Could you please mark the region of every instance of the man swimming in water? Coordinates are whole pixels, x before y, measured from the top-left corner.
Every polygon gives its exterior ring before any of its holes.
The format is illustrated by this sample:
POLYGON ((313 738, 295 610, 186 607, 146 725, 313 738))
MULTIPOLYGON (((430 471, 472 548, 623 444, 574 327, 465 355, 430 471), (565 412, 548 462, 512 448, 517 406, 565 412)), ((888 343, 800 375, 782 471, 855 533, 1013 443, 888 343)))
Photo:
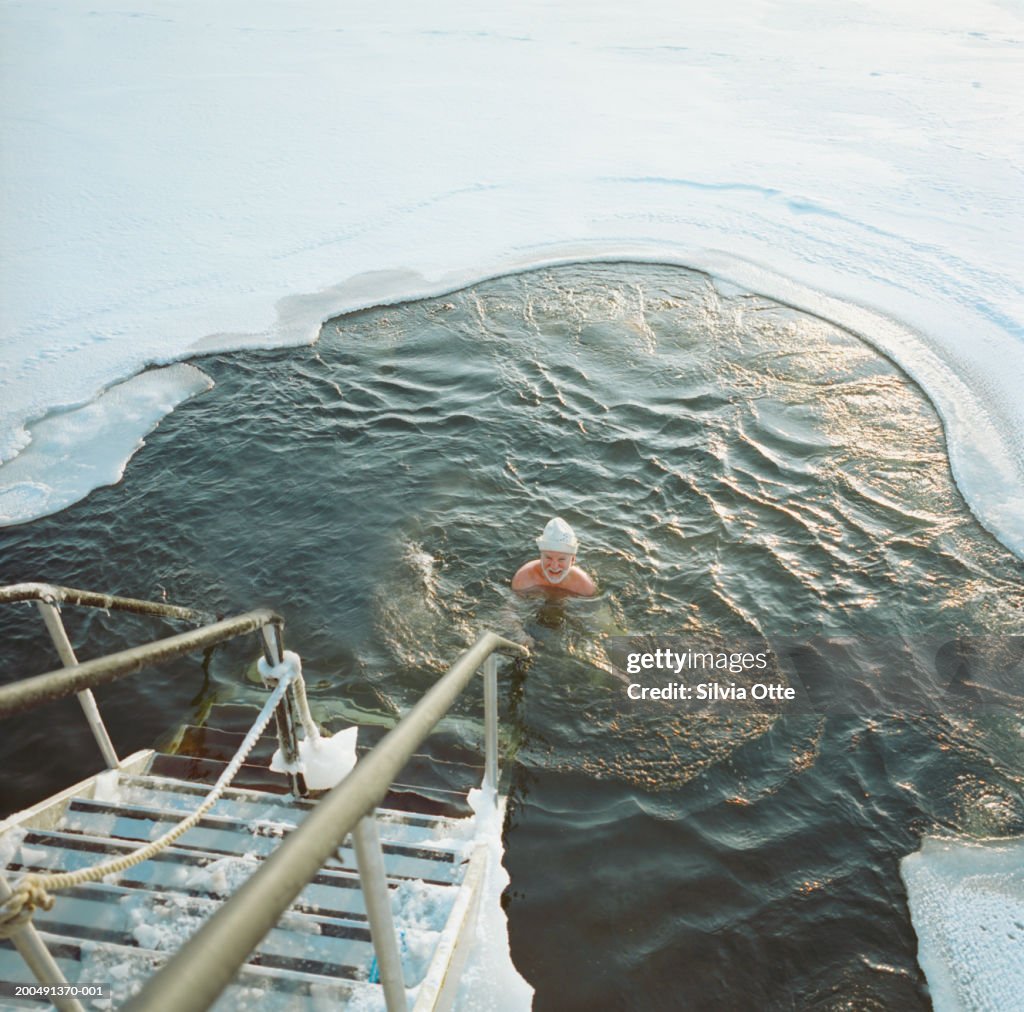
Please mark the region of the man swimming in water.
POLYGON ((559 591, 579 596, 590 597, 596 593, 596 587, 591 577, 574 564, 579 543, 570 525, 561 518, 557 517, 549 521, 537 543, 540 550, 540 558, 525 564, 514 575, 511 584, 513 590, 520 592, 538 589, 559 591))

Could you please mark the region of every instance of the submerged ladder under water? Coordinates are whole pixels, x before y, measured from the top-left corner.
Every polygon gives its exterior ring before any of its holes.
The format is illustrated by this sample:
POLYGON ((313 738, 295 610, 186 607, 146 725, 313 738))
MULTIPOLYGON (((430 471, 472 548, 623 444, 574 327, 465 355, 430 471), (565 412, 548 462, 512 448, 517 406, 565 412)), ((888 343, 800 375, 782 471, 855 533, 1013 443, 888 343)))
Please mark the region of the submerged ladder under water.
MULTIPOLYGON (((283 649, 283 620, 263 609, 80 664, 64 631, 57 605, 67 603, 199 622, 198 612, 37 583, 0 588, 0 603, 36 600, 65 668, 0 687, 0 717, 7 717, 77 692, 108 769, 0 823, 0 865, 0 912, 22 901, 21 876, 76 871, 132 853, 171 832, 164 844, 143 862, 92 882, 75 882, 26 920, 9 923, 0 944, 0 981, 31 983, 28 967, 42 984, 114 984, 113 1007, 153 1010, 258 1007, 267 1010, 319 1005, 427 1009, 448 1008, 458 993, 459 966, 472 942, 473 917, 492 850, 465 817, 466 803, 444 789, 401 786, 395 780, 479 668, 484 670, 485 766, 476 823, 500 828, 504 802, 498 793, 496 651, 526 653, 526 649, 486 632, 334 789, 312 801, 301 772, 299 730, 317 734, 308 712, 300 669, 289 673, 283 649), (247 736, 216 733, 218 744, 241 745, 234 761, 145 750, 119 760, 89 690, 149 666, 253 631, 261 634, 269 697, 261 721, 276 720, 278 753, 291 773, 289 783, 243 761, 258 736, 259 719, 247 736), (218 796, 197 819, 195 811, 209 794, 202 782, 216 779, 218 796), (226 786, 236 769, 248 786, 226 786), (147 983, 122 1006, 142 977, 147 983), (386 797, 404 807, 380 808, 386 797)), ((100 1007, 84 996, 52 1000, 61 1010, 100 1007)), ((0 1006, 22 1007, 14 993, 3 994, 0 1006)))

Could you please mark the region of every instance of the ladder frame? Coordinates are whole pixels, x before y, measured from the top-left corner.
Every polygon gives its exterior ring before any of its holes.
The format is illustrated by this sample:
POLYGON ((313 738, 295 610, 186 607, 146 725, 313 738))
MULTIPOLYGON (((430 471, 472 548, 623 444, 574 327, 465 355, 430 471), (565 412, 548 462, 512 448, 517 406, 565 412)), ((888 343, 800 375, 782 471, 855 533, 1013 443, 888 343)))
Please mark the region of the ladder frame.
MULTIPOLYGON (((342 782, 326 794, 300 825, 237 892, 223 904, 145 985, 124 1009, 141 1012, 206 1010, 214 1003, 255 948, 326 861, 351 833, 388 1012, 408 1008, 374 813, 400 771, 480 670, 484 677, 485 771, 483 785, 486 802, 498 806, 497 652, 529 656, 528 648, 487 631, 467 650, 342 782)), ((142 669, 253 632, 259 632, 265 658, 273 666, 283 657, 283 618, 268 609, 259 609, 83 663, 77 662, 56 608, 59 602, 201 622, 202 614, 191 609, 37 583, 0 588, 0 604, 36 600, 65 667, 0 687, 0 719, 70 695, 89 693, 82 705, 107 763, 120 766, 90 690, 94 686, 111 683, 142 669)), ((278 734, 284 756, 298 755, 295 731, 305 694, 292 686, 277 712, 278 734)), ((38 934, 29 922, 16 935, 35 953, 38 934)), ((301 775, 292 784, 297 795, 307 793, 301 775)), ((60 983, 47 967, 45 983, 60 983)))

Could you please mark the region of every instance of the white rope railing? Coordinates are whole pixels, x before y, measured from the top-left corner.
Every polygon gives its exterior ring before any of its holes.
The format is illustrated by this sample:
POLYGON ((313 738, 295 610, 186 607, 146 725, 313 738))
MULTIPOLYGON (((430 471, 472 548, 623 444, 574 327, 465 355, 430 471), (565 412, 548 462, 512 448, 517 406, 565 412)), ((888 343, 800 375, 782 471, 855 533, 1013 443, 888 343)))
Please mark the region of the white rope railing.
POLYGON ((256 720, 234 756, 200 806, 190 815, 158 839, 128 854, 73 872, 51 874, 28 873, 20 877, 12 886, 12 894, 0 909, 0 938, 9 937, 23 927, 38 907, 49 911, 56 901, 52 893, 88 882, 98 881, 108 875, 120 873, 153 857, 195 826, 220 798, 232 781, 292 684, 302 685, 300 660, 295 653, 285 652, 282 662, 267 671, 278 682, 256 720))

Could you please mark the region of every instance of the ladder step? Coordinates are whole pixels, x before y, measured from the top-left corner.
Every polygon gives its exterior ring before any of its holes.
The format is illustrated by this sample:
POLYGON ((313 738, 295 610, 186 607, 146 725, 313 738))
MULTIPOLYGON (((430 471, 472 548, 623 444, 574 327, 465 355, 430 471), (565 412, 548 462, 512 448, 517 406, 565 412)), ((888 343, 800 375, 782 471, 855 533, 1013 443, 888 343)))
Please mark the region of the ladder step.
MULTIPOLYGON (((159 753, 153 757, 150 773, 184 781, 211 784, 215 783, 227 763, 200 757, 159 753)), ((292 788, 287 777, 270 771, 268 767, 244 763, 240 768, 233 782, 238 788, 254 788, 261 791, 282 795, 289 795, 292 788)))
MULTIPOLYGON (((398 779, 410 784, 427 784, 461 794, 480 784, 484 770, 481 754, 466 749, 453 739, 445 741, 442 733, 430 743, 440 747, 448 759, 432 754, 416 753, 399 773, 398 779)), ((197 756, 226 763, 231 760, 244 739, 258 708, 239 705, 219 705, 210 712, 207 723, 201 726, 188 725, 184 727, 173 751, 174 755, 197 756)), ((247 761, 254 766, 266 765, 277 747, 276 737, 268 732, 259 738, 247 761)), ((360 758, 385 736, 387 728, 365 725, 360 727, 357 752, 360 758)))
MULTIPOLYGON (((437 815, 459 819, 473 815, 465 796, 469 789, 479 786, 482 779, 482 767, 442 761, 418 754, 412 758, 384 799, 383 807, 437 815)), ((159 753, 154 756, 149 774, 179 781, 213 785, 227 765, 227 761, 214 758, 159 753)), ((254 788, 262 792, 290 796, 291 786, 289 779, 283 775, 271 772, 267 766, 247 764, 242 766, 233 783, 240 788, 254 788)), ((365 754, 365 749, 359 748, 359 755, 365 754)))
MULTIPOLYGON (((277 824, 290 828, 298 824, 315 805, 314 801, 297 800, 278 795, 229 788, 211 810, 210 816, 241 820, 251 826, 265 825, 268 830, 277 824)), ((121 776, 118 795, 120 803, 165 813, 190 814, 202 801, 208 792, 206 786, 152 776, 121 776)), ((378 809, 377 816, 382 838, 399 844, 430 846, 433 841, 457 839, 473 832, 467 821, 396 810, 378 809)))
MULTIPOLYGON (((170 849, 120 875, 117 882, 89 883, 60 892, 51 911, 38 910, 34 918, 39 929, 70 939, 172 952, 258 867, 256 860, 227 858, 204 865, 196 852, 170 849)), ((335 978, 365 979, 374 956, 361 891, 354 876, 323 870, 303 891, 296 903, 249 957, 252 964, 283 971, 308 973, 335 978)), ((458 887, 407 880, 391 885, 391 902, 399 935, 405 978, 410 986, 422 979, 457 897, 458 887)), ((9 871, 74 871, 125 849, 113 842, 56 832, 28 831, 18 846, 9 871)))
MULTIPOLYGON (((65 936, 171 953, 176 950, 221 903, 212 899, 169 893, 153 893, 96 883, 61 891, 52 910, 37 910, 33 919, 38 929, 65 936)), ((261 942, 250 962, 281 969, 296 970, 328 976, 357 978, 372 963, 373 951, 367 923, 320 917, 298 912, 288 914, 261 942)))
MULTIPOLYGON (((76 798, 71 801, 62 826, 62 832, 143 843, 158 839, 180 821, 175 815, 137 807, 121 805, 114 806, 84 798, 76 798)), ((215 816, 205 817, 175 842, 187 849, 205 851, 217 857, 254 855, 259 858, 267 857, 294 828, 280 822, 252 823, 215 816)), ((415 846, 382 841, 385 871, 389 878, 413 878, 446 884, 458 882, 463 871, 462 848, 415 846)), ((328 868, 355 869, 354 852, 347 844, 326 862, 328 868)))
MULTIPOLYGON (((151 859, 119 874, 116 882, 123 887, 219 898, 230 893, 255 872, 259 863, 254 857, 212 859, 209 853, 171 846, 151 859)), ((135 847, 130 844, 53 831, 29 830, 8 865, 12 878, 20 871, 73 871, 96 864, 105 857, 130 853, 135 847)), ((300 911, 340 918, 366 921, 366 913, 358 878, 352 871, 322 869, 300 893, 294 906, 300 911)))
MULTIPOLYGON (((235 1012, 243 1008, 257 1008, 262 1012, 287 1012, 316 1007, 383 1009, 383 996, 379 986, 362 980, 334 979, 318 974, 247 963, 212 1007, 217 1012, 235 1012)), ((122 1006, 168 957, 170 953, 100 941, 85 941, 46 931, 40 933, 68 981, 76 984, 103 983, 110 987, 113 1009, 122 1006)), ((0 979, 13 982, 35 983, 10 940, 0 940, 0 979)), ((42 1008, 37 999, 31 1007, 42 1008)))
MULTIPOLYGON (((252 708, 241 732, 226 730, 213 726, 186 725, 182 728, 180 738, 175 742, 174 755, 201 756, 225 762, 230 762, 248 733, 248 729, 258 712, 257 708, 252 708)), ((277 747, 276 737, 265 733, 256 741, 246 761, 255 766, 266 766, 277 747)))

